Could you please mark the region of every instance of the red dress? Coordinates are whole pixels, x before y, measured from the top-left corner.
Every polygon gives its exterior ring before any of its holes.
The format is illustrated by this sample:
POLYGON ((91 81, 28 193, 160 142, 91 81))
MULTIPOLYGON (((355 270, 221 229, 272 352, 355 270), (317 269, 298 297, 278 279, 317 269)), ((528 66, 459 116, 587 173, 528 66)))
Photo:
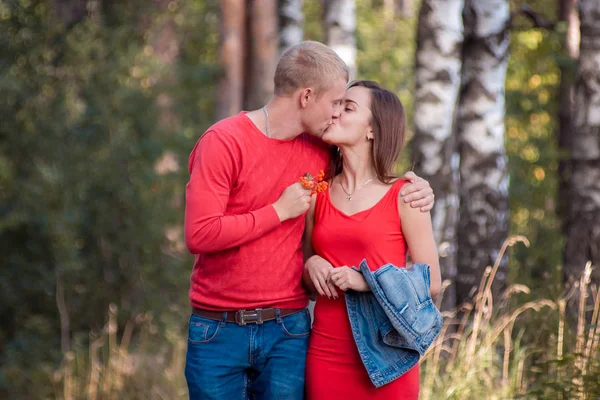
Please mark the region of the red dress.
MULTIPOLYGON (((419 376, 418 365, 397 379, 379 388, 374 387, 361 360, 352 335, 343 292, 338 290, 339 295, 337 301, 320 295, 315 306, 314 322, 308 351, 306 369, 306 390, 308 400, 387 399, 418 400, 419 386, 419 376)), ((388 262, 401 267, 405 265, 407 249, 406 242, 402 232, 397 203, 399 191, 406 181, 400 180, 395 182, 381 200, 371 208, 348 216, 333 206, 327 191, 318 195, 315 210, 313 237, 313 245, 316 253, 330 262, 334 267, 345 266, 358 266, 363 259, 367 260, 369 266, 374 270, 388 262)))

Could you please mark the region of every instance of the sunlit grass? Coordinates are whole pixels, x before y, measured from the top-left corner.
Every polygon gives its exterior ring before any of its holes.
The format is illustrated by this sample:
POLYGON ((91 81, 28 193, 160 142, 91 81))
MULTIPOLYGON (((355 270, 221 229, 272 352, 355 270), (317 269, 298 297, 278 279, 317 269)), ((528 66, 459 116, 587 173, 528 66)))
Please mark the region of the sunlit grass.
POLYGON ((88 352, 69 352, 65 354, 62 364, 53 377, 56 398, 65 400, 80 399, 94 400, 109 399, 188 399, 183 371, 185 360, 186 338, 168 331, 161 338, 156 337, 157 330, 149 315, 139 315, 135 320, 128 323, 122 332, 117 332, 116 313, 116 306, 111 305, 108 315, 108 323, 98 336, 91 335, 88 352))
MULTIPOLYGON (((517 295, 530 295, 529 287, 517 284, 508 287, 498 300, 493 297, 492 284, 501 258, 507 248, 521 242, 529 245, 525 238, 517 236, 506 241, 495 265, 487 268, 472 303, 466 304, 459 310, 444 313, 444 323, 441 333, 421 361, 421 400, 436 399, 594 399, 600 397, 600 293, 595 285, 590 284, 591 264, 586 265, 579 283, 559 300, 539 299, 518 303, 513 299, 517 295), (557 321, 556 325, 542 328, 525 317, 529 313, 536 313, 550 321, 557 321), (571 329, 567 320, 567 300, 576 300, 577 322, 571 329), (544 347, 531 341, 531 337, 552 337, 544 347)), ((85 352, 68 352, 52 378, 57 399, 69 400, 74 399, 186 399, 187 393, 183 372, 185 360, 186 338, 178 333, 168 332, 158 336, 150 316, 141 315, 126 325, 122 332, 117 332, 116 307, 111 306, 106 327, 99 335, 91 337, 89 349, 85 352)))
POLYGON ((529 245, 525 238, 517 236, 506 241, 495 265, 487 268, 472 303, 465 305, 458 311, 444 313, 444 323, 441 333, 422 360, 421 373, 422 386, 421 399, 508 399, 521 398, 552 399, 595 399, 600 393, 600 365, 598 361, 600 342, 599 314, 600 297, 596 286, 590 286, 591 263, 586 266, 577 288, 557 301, 537 299, 511 308, 511 297, 518 293, 530 294, 529 288, 522 285, 513 285, 506 289, 500 299, 494 299, 491 288, 500 260, 507 248, 519 242, 529 245), (566 302, 573 293, 579 293, 576 335, 574 340, 565 341, 566 323, 566 302), (541 313, 549 319, 552 313, 558 314, 556 332, 542 332, 539 325, 519 323, 520 317, 529 312, 541 313), (524 337, 556 337, 554 342, 542 347, 525 342, 524 337), (539 369, 545 370, 546 376, 540 382, 539 369))

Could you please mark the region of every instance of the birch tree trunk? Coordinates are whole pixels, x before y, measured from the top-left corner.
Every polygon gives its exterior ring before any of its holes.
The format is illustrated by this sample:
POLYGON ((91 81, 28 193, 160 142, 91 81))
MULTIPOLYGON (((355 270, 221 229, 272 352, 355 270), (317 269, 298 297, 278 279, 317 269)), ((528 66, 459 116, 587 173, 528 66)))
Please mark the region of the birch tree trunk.
POLYGON ((453 125, 461 78, 462 48, 464 37, 462 16, 464 0, 439 1, 435 0, 424 0, 420 9, 417 38, 416 63, 416 89, 414 123, 415 135, 412 142, 412 154, 416 173, 430 182, 437 200, 432 214, 434 232, 439 249, 442 278, 453 282, 446 290, 443 298, 442 309, 452 309, 456 304, 455 284, 456 274, 456 229, 458 206, 458 172, 456 142, 453 133, 453 125))
MULTIPOLYGON (((558 193, 558 212, 563 224, 563 231, 567 221, 567 207, 569 196, 569 183, 571 172, 571 166, 573 131, 573 125, 572 118, 574 110, 574 85, 576 68, 570 65, 560 65, 561 76, 558 95, 559 99, 559 122, 556 134, 560 153, 560 158, 558 168, 558 178, 559 182, 558 193)), ((577 0, 559 0, 559 20, 567 23, 567 32, 563 42, 566 52, 565 56, 569 56, 574 66, 579 56, 579 44, 580 40, 579 27, 579 17, 577 11, 577 0)))
MULTIPOLYGON (((486 267, 493 265, 508 234, 509 219, 507 158, 504 146, 504 121, 505 109, 504 86, 508 60, 509 42, 508 24, 509 20, 509 5, 507 0, 490 0, 486 1, 468 0, 465 8, 464 23, 469 30, 463 49, 463 61, 462 86, 457 116, 460 160, 460 205, 458 229, 457 298, 459 303, 468 299, 472 289, 478 285, 486 267)), ((507 261, 505 256, 501 263, 493 287, 496 292, 503 287, 507 277, 507 261)))
POLYGON ((291 47, 299 43, 303 40, 303 29, 304 17, 302 8, 303 6, 303 0, 279 0, 279 54, 280 56, 291 47))
POLYGON ((580 0, 580 26, 581 36, 579 70, 575 90, 575 105, 572 160, 572 174, 570 184, 570 197, 568 207, 567 242, 565 252, 565 261, 564 272, 565 276, 579 278, 587 261, 590 260, 596 268, 593 272, 592 280, 600 283, 600 3, 596 0, 580 0))
POLYGON ((236 114, 243 108, 244 92, 244 79, 245 39, 246 0, 221 0, 220 5, 221 17, 219 52, 220 63, 223 70, 223 74, 218 84, 216 111, 216 118, 219 120, 236 114))
POLYGON ((350 71, 350 81, 356 77, 356 29, 355 0, 324 0, 324 27, 326 44, 336 52, 348 66, 350 71))
POLYGON ((274 86, 273 79, 279 54, 278 45, 278 12, 276 0, 250 0, 248 12, 249 16, 248 20, 250 25, 249 45, 250 51, 247 61, 249 74, 246 78, 246 91, 245 108, 251 110, 263 107, 273 94, 274 86))

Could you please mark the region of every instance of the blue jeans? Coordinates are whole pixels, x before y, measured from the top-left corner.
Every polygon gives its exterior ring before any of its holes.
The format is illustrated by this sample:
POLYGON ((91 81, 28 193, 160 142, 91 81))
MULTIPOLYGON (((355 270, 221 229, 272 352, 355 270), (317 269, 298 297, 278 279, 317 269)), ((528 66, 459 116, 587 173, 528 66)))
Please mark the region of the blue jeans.
POLYGON ((304 396, 305 361, 311 324, 309 313, 307 309, 294 314, 259 324, 250 324, 243 326, 225 320, 225 312, 222 321, 215 321, 192 314, 189 321, 185 375, 188 386, 190 399, 222 399, 226 400, 243 399, 255 399, 259 400, 278 399, 302 400, 304 396))

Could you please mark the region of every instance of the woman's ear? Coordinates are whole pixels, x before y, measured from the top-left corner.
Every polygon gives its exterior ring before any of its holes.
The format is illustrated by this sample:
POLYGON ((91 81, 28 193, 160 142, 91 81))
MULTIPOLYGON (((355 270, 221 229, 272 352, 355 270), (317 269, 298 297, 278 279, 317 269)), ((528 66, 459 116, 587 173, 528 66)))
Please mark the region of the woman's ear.
POLYGON ((373 132, 372 128, 369 128, 368 132, 367 130, 367 136, 366 134, 367 141, 375 139, 374 138, 373 132))

